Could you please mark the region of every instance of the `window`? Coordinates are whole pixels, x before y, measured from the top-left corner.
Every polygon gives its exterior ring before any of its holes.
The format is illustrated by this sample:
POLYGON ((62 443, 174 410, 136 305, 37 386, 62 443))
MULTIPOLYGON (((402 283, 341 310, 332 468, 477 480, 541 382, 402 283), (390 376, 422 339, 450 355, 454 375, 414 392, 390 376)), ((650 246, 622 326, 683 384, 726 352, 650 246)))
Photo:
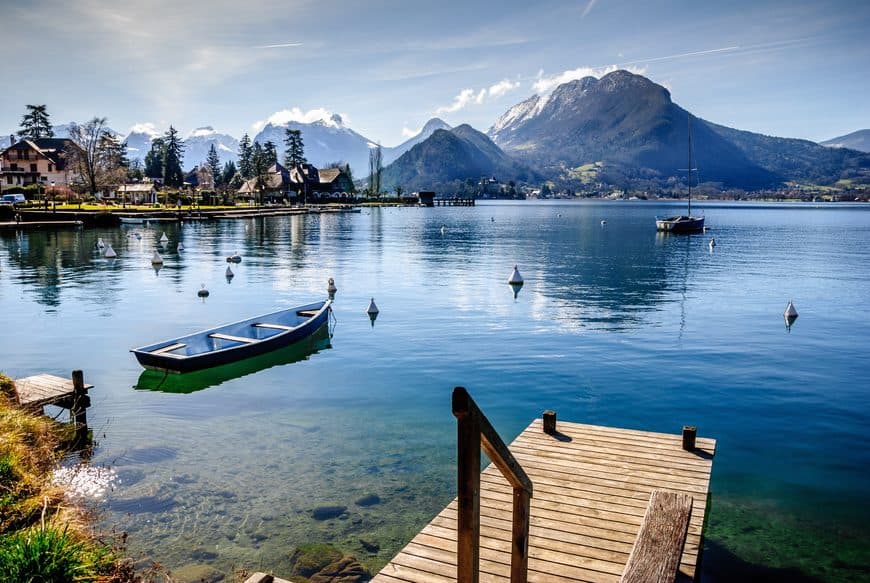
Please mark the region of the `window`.
POLYGON ((31 164, 30 165, 30 171, 34 173, 38 172, 37 168, 37 164, 33 163, 31 164))
POLYGON ((13 183, 13 178, 10 174, 10 176, 7 176, 7 184, 10 185, 13 183))
POLYGON ((48 165, 48 172, 52 172, 53 170, 53 165, 54 164, 50 163, 48 165))

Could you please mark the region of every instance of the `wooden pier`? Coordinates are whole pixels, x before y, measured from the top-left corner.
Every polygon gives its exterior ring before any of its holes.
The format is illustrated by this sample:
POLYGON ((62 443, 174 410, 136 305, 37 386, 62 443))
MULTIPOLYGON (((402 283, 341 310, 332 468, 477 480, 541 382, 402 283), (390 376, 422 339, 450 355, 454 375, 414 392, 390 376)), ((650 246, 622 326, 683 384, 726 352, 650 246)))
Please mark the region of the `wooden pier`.
POLYGON ((436 198, 433 200, 434 206, 475 206, 475 198, 436 198))
POLYGON ((81 441, 87 434, 87 424, 86 411, 90 404, 90 398, 86 392, 94 386, 85 384, 82 371, 74 370, 69 380, 49 374, 41 374, 21 379, 14 380, 18 403, 21 407, 32 412, 41 413, 46 405, 51 405, 69 409, 70 413, 70 421, 76 423, 77 433, 81 441))
POLYGON ((463 470, 463 463, 474 464, 474 448, 465 443, 475 435, 457 411, 457 389, 454 393, 454 413, 459 421, 459 495, 374 577, 376 583, 524 582, 547 582, 687 581, 695 578, 703 543, 703 530, 715 445, 714 439, 696 438, 694 427, 685 427, 683 434, 665 434, 563 422, 556 427, 554 412, 532 422, 512 443, 504 461, 492 440, 500 441, 497 434, 487 434, 485 416, 479 425, 477 462, 481 445, 494 462, 476 477, 463 470), (526 498, 523 475, 530 481, 526 498))

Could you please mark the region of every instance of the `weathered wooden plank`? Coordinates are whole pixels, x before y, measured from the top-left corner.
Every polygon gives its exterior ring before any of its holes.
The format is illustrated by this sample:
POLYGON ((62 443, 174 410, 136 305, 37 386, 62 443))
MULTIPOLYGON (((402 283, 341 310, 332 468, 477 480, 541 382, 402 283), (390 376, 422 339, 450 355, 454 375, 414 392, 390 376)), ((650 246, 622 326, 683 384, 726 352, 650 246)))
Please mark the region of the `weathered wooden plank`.
POLYGON ((237 336, 220 333, 212 333, 208 336, 212 338, 243 343, 253 343, 258 342, 261 340, 253 338, 237 336))
MULTIPOLYGON (((671 568, 686 577, 694 577, 702 540, 703 523, 716 441, 697 437, 695 452, 682 450, 682 436, 558 422, 555 435, 544 434, 541 420, 533 421, 508 448, 534 485, 535 493, 529 504, 528 559, 528 582, 533 583, 553 583, 565 581, 617 582, 628 561, 646 516, 652 491, 663 489, 671 490, 693 503, 693 509, 686 521, 684 544, 671 568)), ((457 502, 454 498, 374 579, 377 583, 440 583, 457 581, 456 560, 457 502)), ((509 580, 513 524, 514 489, 492 463, 480 475, 477 499, 480 512, 479 580, 483 583, 504 583, 509 580)))
POLYGON ((656 490, 651 495, 648 508, 642 525, 627 562, 621 579, 622 583, 674 583, 683 549, 692 508, 692 497, 685 494, 656 490))

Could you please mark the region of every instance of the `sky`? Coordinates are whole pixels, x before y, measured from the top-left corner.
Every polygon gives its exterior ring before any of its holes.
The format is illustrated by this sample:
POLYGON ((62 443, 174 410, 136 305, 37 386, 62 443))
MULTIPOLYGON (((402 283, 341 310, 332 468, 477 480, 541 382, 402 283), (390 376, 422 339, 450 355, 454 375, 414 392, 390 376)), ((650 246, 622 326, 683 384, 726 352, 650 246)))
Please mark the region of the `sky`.
POLYGON ((703 119, 752 132, 818 141, 870 127, 870 1, 769 0, 714 2, 583 0, 578 1, 376 0, 207 0, 30 0, 26 2, 0 0, 0 40, 5 48, 0 85, 0 130, 17 130, 26 104, 46 104, 54 124, 106 116, 110 127, 123 134, 141 123, 162 131, 172 124, 184 135, 203 125, 231 135, 252 134, 270 119, 310 121, 333 114, 341 115, 345 124, 370 139, 389 147, 402 142, 436 115, 452 125, 467 123, 484 132, 510 106, 571 79, 626 67, 670 89, 673 101, 703 119))

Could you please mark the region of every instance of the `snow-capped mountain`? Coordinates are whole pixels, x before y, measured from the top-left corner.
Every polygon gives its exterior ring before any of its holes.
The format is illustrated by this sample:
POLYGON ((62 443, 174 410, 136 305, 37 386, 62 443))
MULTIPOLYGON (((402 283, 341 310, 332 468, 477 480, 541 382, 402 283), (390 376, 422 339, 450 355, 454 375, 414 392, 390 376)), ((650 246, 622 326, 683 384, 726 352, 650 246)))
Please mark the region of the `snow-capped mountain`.
POLYGON ((269 141, 274 143, 278 152, 279 160, 283 160, 285 147, 286 129, 301 129, 305 155, 309 163, 322 167, 330 163, 342 161, 350 164, 353 174, 358 177, 368 174, 369 152, 372 142, 345 125, 340 115, 332 114, 309 123, 292 120, 284 122, 274 119, 265 124, 259 132, 252 138, 252 142, 258 142, 262 145, 269 141))
POLYGON ((451 131, 452 127, 438 117, 429 120, 423 127, 419 133, 397 146, 390 148, 383 148, 383 152, 384 164, 386 165, 397 159, 403 154, 411 149, 415 145, 424 141, 439 129, 451 131))
POLYGON ((127 144, 128 157, 131 161, 135 159, 143 161, 145 157, 151 148, 151 143, 153 139, 162 135, 151 123, 143 123, 134 125, 124 140, 127 144))
POLYGON ((231 135, 218 133, 210 125, 194 129, 184 140, 184 167, 189 169, 206 161, 210 147, 214 145, 222 165, 228 161, 236 161, 238 153, 238 140, 231 135))

